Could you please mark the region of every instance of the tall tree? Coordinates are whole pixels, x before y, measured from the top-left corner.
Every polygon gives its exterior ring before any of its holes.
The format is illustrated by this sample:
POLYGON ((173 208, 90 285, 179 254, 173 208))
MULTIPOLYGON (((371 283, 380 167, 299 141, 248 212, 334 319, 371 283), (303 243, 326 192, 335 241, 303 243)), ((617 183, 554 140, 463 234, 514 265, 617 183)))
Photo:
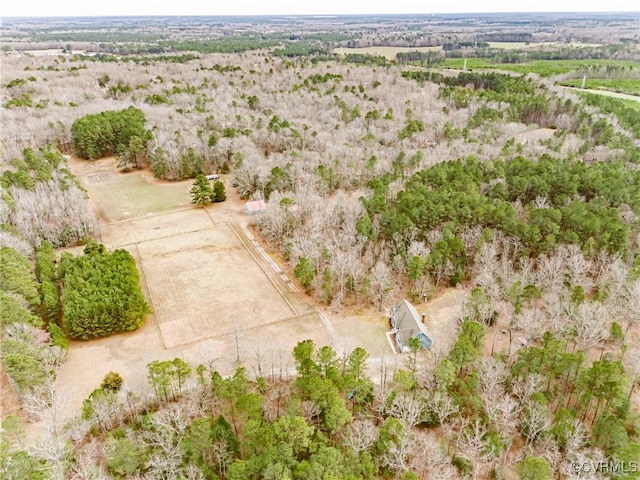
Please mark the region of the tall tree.
POLYGON ((294 273, 295 277, 299 280, 301 284, 307 293, 309 293, 312 282, 315 275, 315 271, 312 264, 306 257, 302 257, 297 264, 294 269, 294 273))
POLYGON ((216 197, 215 191, 214 190, 206 176, 202 174, 198 174, 196 177, 194 182, 190 191, 193 203, 200 206, 204 206, 214 201, 216 197))
POLYGON ((223 182, 219 180, 215 182, 214 181, 213 189, 214 193, 212 197, 211 198, 216 202, 221 202, 225 201, 227 197, 226 192, 226 190, 223 182))

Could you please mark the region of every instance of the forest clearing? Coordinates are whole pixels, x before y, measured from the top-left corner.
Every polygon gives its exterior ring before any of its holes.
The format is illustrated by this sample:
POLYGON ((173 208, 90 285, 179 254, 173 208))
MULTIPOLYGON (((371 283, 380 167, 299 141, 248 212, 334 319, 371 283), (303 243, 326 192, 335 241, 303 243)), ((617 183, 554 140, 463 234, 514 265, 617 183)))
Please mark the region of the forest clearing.
MULTIPOLYGON (((138 261, 142 272, 143 288, 153 308, 143 327, 133 332, 90 342, 70 342, 69 353, 57 376, 56 389, 66 392, 62 418, 72 418, 84 399, 97 387, 96 380, 110 371, 120 372, 129 390, 143 393, 149 389, 143 367, 151 361, 180 357, 192 364, 211 364, 222 373, 231 374, 238 360, 256 368, 257 356, 267 363, 261 368, 282 368, 292 374, 293 366, 288 358, 297 342, 310 338, 320 345, 333 345, 338 351, 347 352, 362 346, 371 354, 374 366, 383 360, 392 365, 398 362, 385 337, 388 327, 387 317, 374 310, 359 310, 356 314, 336 315, 327 312, 339 335, 334 342, 309 301, 302 296, 295 298, 288 294, 297 309, 293 312, 271 282, 280 280, 276 275, 266 278, 264 269, 272 270, 270 264, 258 265, 259 255, 252 257, 229 227, 228 222, 248 222, 241 206, 245 203, 234 194, 229 202, 204 209, 190 206, 188 190, 192 182, 165 183, 148 176, 145 171, 119 172, 113 158, 91 163, 70 159, 70 167, 87 189, 96 212, 104 212, 99 230, 102 242, 109 248, 126 247, 138 261), (100 368, 88 370, 84 367, 89 361, 100 368), (155 200, 159 211, 153 212, 155 200), (104 181, 93 181, 96 175, 104 181)), ((460 293, 431 301, 425 310, 429 312, 429 325, 438 344, 450 345, 454 339, 456 320, 463 302, 460 293)))

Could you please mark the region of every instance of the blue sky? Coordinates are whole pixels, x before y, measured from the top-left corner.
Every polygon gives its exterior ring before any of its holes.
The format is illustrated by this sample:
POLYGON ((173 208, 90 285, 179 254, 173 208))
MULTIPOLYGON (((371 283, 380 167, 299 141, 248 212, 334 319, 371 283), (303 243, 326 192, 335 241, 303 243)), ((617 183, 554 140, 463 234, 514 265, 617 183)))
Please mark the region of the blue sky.
POLYGON ((259 0, 109 0, 5 0, 0 7, 0 16, 82 16, 105 15, 250 15, 273 14, 340 14, 363 13, 420 13, 531 12, 614 11, 640 11, 640 0, 611 0, 604 2, 600 0, 542 0, 518 2, 511 0, 458 0, 454 2, 436 1, 380 0, 325 0, 321 1, 259 0))

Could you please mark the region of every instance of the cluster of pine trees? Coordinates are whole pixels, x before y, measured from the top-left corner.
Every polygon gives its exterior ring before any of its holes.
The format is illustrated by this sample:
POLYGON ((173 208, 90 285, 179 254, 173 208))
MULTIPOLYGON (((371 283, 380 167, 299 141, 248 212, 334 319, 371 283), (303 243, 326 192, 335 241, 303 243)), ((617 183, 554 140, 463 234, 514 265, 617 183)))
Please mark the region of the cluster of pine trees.
POLYGON ((62 255, 58 269, 58 274, 63 287, 61 297, 63 325, 64 329, 71 338, 85 340, 103 337, 113 334, 134 330, 143 323, 145 314, 150 311, 140 288, 139 275, 135 260, 128 251, 123 249, 107 252, 104 246, 90 241, 85 248, 85 256, 75 257, 68 253, 62 255))
POLYGON ((74 153, 79 157, 91 160, 111 155, 117 155, 125 167, 130 164, 138 168, 141 167, 141 163, 146 154, 146 146, 153 136, 145 127, 145 113, 133 106, 120 111, 105 111, 98 114, 86 115, 76 120, 71 127, 74 153))
MULTIPOLYGON (((519 157, 510 161, 478 162, 474 157, 441 163, 415 174, 405 182, 405 188, 393 199, 389 194, 389 185, 394 179, 391 174, 369 182, 374 194, 364 201, 367 212, 358 224, 358 232, 375 242, 381 238, 392 239, 410 231, 417 232, 411 240, 425 241, 427 233, 435 228, 444 228, 449 233, 435 245, 427 259, 428 269, 432 275, 443 262, 451 261, 455 270, 469 268, 471 259, 458 235, 465 226, 499 230, 508 236, 518 238, 526 250, 523 254, 535 256, 551 251, 563 243, 576 244, 589 256, 602 249, 612 254, 626 256, 631 228, 619 217, 620 206, 640 213, 637 193, 640 188, 640 174, 626 170, 622 164, 599 162, 591 164, 559 159, 545 155, 535 162, 519 157)), ((399 246, 401 256, 405 255, 410 242, 399 246)), ((486 235, 492 235, 488 229, 486 235)))
POLYGON ((190 191, 192 199, 192 203, 203 206, 209 203, 216 202, 222 202, 226 200, 226 190, 223 182, 217 179, 212 186, 210 182, 206 177, 206 176, 200 173, 196 177, 192 187, 190 191))
POLYGON ((10 247, 1 247, 0 252, 0 301, 2 336, 0 343, 0 351, 2 355, 2 365, 16 387, 17 392, 23 396, 33 392, 43 385, 63 356, 63 351, 54 351, 49 348, 52 344, 50 337, 42 328, 44 324, 43 320, 37 313, 40 309, 40 295, 38 282, 34 274, 32 265, 28 258, 10 247))
POLYGON ((2 310, 1 323, 3 336, 0 346, 3 366, 24 402, 35 401, 42 392, 41 388, 55 377, 55 368, 60 365, 68 348, 67 337, 85 340, 133 330, 141 325, 149 308, 140 289, 138 272, 134 258, 124 249, 108 253, 103 246, 90 241, 83 256, 75 258, 68 253, 63 254, 58 266, 52 244, 45 242, 37 249, 34 262, 14 249, 4 246, 0 251, 0 305, 2 310))

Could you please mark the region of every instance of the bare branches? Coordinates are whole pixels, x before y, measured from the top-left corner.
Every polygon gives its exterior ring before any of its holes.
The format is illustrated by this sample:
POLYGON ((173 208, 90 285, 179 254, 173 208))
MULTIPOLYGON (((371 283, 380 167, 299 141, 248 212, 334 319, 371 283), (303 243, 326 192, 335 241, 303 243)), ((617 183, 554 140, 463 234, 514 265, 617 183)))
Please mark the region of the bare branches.
POLYGON ((381 261, 378 261, 372 270, 371 275, 371 282, 374 296, 379 309, 382 310, 384 301, 385 301, 392 288, 391 277, 391 273, 386 264, 381 261))
POLYGON ((606 315, 604 307, 598 303, 584 303, 579 305, 571 320, 571 324, 573 327, 576 342, 579 348, 586 350, 598 346, 608 337, 609 333, 607 322, 608 315, 606 315))
POLYGON ((474 479, 482 478, 484 470, 491 459, 491 455, 485 447, 485 437, 487 433, 486 429, 482 424, 480 420, 475 420, 469 427, 463 428, 456 442, 456 454, 468 462, 472 467, 472 474, 474 479))
POLYGON ((359 419, 352 422, 344 435, 344 443, 353 449, 356 455, 359 455, 370 448, 378 438, 379 430, 370 419, 359 419))
POLYGON ((424 412, 424 405, 422 399, 416 394, 408 392, 399 392, 394 398, 388 412, 392 416, 401 420, 404 424, 410 428, 415 426, 423 420, 424 412))

